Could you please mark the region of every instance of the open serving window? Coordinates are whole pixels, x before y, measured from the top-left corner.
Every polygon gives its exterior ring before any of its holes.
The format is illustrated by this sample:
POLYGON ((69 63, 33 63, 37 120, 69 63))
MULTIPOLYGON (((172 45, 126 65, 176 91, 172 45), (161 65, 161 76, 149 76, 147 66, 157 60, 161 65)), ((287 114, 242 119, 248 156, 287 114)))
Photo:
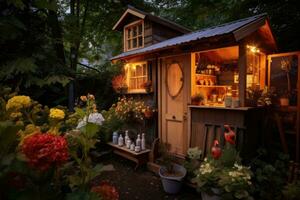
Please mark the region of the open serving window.
MULTIPOLYGON (((239 107, 239 79, 240 73, 239 64, 239 47, 237 46, 223 48, 210 50, 208 51, 196 52, 192 54, 192 96, 191 100, 194 105, 214 106, 239 107), (230 106, 228 106, 227 97, 230 97, 230 106)), ((265 65, 266 61, 266 56, 257 48, 247 44, 246 49, 247 70, 246 68, 246 90, 263 89, 266 81, 266 69, 265 65)))

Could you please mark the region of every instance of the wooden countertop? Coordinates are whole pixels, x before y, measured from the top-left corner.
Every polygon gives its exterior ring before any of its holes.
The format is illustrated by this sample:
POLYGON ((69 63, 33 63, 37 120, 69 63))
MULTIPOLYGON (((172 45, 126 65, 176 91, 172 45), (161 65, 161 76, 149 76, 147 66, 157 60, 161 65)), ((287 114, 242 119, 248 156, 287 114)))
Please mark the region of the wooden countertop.
POLYGON ((199 106, 195 105, 191 105, 187 106, 190 108, 203 109, 211 109, 226 110, 233 110, 242 111, 246 111, 250 109, 252 109, 255 107, 239 107, 235 108, 220 106, 207 106, 203 105, 199 106))

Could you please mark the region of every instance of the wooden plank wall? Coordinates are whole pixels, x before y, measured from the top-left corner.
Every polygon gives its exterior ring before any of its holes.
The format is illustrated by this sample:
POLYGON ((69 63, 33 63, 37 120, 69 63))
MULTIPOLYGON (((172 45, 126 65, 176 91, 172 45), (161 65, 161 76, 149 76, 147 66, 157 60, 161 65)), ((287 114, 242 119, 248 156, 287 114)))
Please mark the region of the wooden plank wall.
POLYGON ((242 147, 241 154, 245 157, 250 157, 256 152, 255 147, 257 147, 260 143, 262 135, 260 133, 262 127, 260 118, 257 116, 263 116, 258 114, 263 111, 257 109, 243 110, 236 110, 218 109, 196 108, 191 107, 191 124, 190 147, 198 147, 204 152, 209 153, 214 139, 220 140, 223 135, 221 129, 216 130, 216 136, 213 130, 209 130, 206 140, 205 137, 205 124, 217 124, 221 125, 224 124, 228 124, 235 127, 245 127, 246 129, 244 136, 244 141, 240 142, 246 144, 242 147))

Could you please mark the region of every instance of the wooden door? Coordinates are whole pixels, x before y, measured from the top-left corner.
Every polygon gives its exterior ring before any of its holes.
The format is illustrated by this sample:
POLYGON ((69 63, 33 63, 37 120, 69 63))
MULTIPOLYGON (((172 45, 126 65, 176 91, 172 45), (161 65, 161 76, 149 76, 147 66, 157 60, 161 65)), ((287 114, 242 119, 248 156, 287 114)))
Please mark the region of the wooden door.
POLYGON ((161 67, 161 138, 162 142, 170 144, 170 151, 175 154, 179 156, 183 156, 186 154, 187 148, 188 133, 187 132, 187 104, 189 92, 188 88, 190 79, 188 72, 190 68, 190 56, 181 56, 163 59, 161 67))

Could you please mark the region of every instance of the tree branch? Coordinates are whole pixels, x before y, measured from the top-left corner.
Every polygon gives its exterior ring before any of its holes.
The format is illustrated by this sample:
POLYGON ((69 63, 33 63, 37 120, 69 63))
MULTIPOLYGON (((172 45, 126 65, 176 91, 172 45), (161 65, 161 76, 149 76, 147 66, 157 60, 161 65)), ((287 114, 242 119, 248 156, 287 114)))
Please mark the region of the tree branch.
POLYGON ((98 72, 99 73, 101 73, 101 71, 95 68, 79 62, 76 64, 78 64, 86 68, 94 70, 98 72))

